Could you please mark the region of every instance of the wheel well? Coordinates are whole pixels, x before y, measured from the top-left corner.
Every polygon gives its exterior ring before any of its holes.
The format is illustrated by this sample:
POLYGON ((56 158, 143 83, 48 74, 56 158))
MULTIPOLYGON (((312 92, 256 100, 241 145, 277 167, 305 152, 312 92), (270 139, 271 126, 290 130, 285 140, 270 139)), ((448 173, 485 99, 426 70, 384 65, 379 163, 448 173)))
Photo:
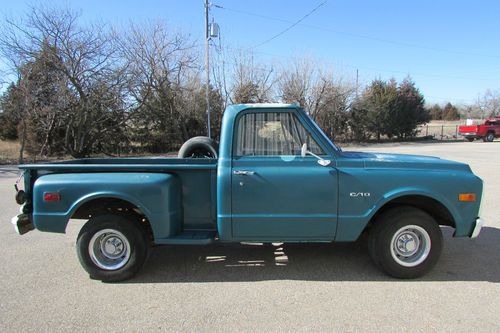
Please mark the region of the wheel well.
POLYGON ((443 225, 453 227, 455 228, 455 222, 453 217, 447 208, 443 204, 436 200, 432 198, 420 195, 409 195, 396 198, 387 203, 379 209, 370 222, 375 221, 377 217, 382 214, 389 209, 393 208, 396 206, 411 206, 420 209, 424 211, 430 215, 437 221, 439 225, 443 225))
POLYGON ((143 226, 147 228, 150 239, 153 239, 152 229, 149 221, 143 212, 136 206, 128 201, 116 198, 97 198, 84 203, 75 211, 71 217, 73 219, 88 219, 95 216, 112 213, 113 214, 120 214, 135 217, 143 226))

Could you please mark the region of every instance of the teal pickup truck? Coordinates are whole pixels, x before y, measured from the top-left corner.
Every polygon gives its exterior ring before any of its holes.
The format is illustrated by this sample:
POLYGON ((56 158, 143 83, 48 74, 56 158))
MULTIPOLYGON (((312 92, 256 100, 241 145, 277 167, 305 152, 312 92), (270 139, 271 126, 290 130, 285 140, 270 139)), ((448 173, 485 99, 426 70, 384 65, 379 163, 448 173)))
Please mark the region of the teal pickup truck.
POLYGON ((468 165, 434 157, 356 152, 345 152, 333 144, 306 112, 295 105, 271 104, 230 105, 224 113, 219 147, 208 138, 198 137, 187 141, 181 149, 179 158, 130 158, 80 159, 47 164, 21 165, 20 169, 24 170, 24 190, 17 189, 16 200, 21 206, 21 214, 11 220, 19 234, 35 229, 42 231, 64 233, 70 219, 87 219, 77 238, 77 254, 82 265, 92 278, 104 281, 121 281, 132 277, 142 266, 152 245, 168 244, 199 245, 217 242, 353 242, 366 231, 369 251, 374 263, 389 275, 399 278, 415 278, 427 273, 438 261, 443 243, 440 225, 454 227, 454 237, 477 237, 484 222, 478 217, 483 185, 481 179, 474 175, 468 165))

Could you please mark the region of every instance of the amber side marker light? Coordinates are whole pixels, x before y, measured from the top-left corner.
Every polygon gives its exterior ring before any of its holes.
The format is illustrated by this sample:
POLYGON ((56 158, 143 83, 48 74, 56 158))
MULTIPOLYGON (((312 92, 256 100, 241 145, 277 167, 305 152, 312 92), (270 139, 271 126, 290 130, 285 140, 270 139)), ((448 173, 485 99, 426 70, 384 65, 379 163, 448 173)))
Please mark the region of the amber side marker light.
POLYGON ((475 202, 476 200, 476 194, 472 193, 463 193, 459 194, 459 201, 464 202, 475 202))

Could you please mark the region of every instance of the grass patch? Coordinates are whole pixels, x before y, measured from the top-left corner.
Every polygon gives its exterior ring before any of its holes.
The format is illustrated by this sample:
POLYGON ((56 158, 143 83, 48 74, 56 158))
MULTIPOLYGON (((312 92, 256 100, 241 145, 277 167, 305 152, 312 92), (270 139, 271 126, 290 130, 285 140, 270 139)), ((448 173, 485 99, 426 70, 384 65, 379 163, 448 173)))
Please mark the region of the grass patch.
POLYGON ((4 141, 0 140, 0 164, 17 164, 18 162, 20 145, 18 141, 4 141))

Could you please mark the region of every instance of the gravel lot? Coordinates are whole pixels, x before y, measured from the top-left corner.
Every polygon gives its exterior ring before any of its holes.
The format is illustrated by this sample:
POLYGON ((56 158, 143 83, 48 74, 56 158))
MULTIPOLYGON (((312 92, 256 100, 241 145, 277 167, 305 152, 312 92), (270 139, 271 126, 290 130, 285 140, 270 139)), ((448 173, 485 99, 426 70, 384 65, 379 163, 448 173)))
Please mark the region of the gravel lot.
POLYGON ((500 332, 500 205, 497 200, 500 192, 500 142, 488 143, 476 142, 472 143, 395 144, 348 148, 348 150, 360 150, 433 155, 469 163, 475 173, 485 180, 485 193, 481 215, 488 222, 478 239, 452 239, 450 229, 444 229, 445 244, 441 260, 433 271, 422 279, 408 281, 395 280, 380 273, 371 263, 363 240, 352 244, 298 245, 220 245, 205 247, 176 247, 170 246, 155 248, 144 268, 136 278, 125 283, 108 284, 90 280, 79 264, 75 252, 75 240, 82 222, 72 221, 65 235, 43 233, 36 231, 19 237, 10 225, 10 219, 19 210, 13 199, 15 173, 0 167, 0 332, 29 331, 192 331, 201 332, 224 331, 357 331, 442 331, 465 332, 475 331, 500 332))

